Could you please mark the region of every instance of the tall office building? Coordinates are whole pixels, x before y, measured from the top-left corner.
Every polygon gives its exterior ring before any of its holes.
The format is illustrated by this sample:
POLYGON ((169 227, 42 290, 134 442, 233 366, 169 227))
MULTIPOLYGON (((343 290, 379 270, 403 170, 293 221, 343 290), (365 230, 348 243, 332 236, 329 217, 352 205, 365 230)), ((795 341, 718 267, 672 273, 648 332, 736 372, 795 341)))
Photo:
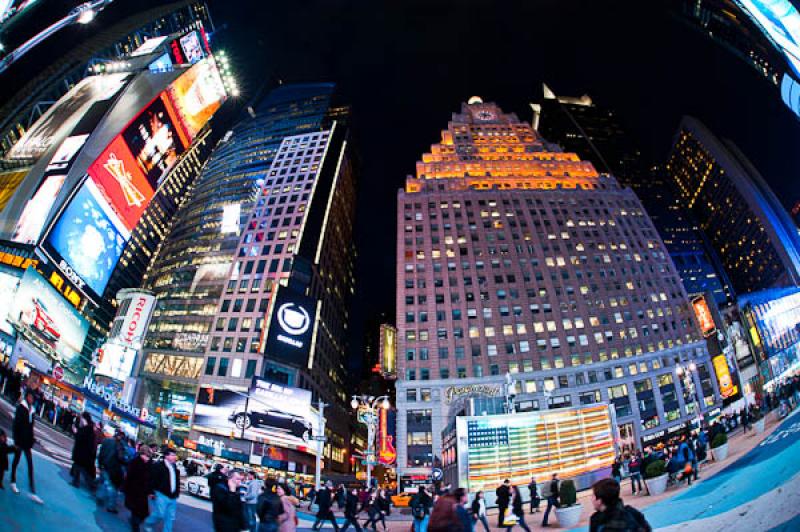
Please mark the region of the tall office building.
POLYGON ((660 234, 673 260, 686 290, 690 296, 712 293, 719 306, 732 302, 732 291, 723 268, 713 249, 708 247, 693 217, 678 199, 672 181, 664 176, 663 167, 647 165, 638 147, 612 111, 599 106, 587 95, 579 98, 558 96, 544 85, 544 100, 539 104, 532 104, 535 113, 533 123, 538 132, 550 141, 558 144, 566 151, 576 153, 581 159, 591 161, 596 168, 613 174, 622 185, 632 188, 642 202, 647 212, 660 234))
POLYGON ((694 416, 697 403, 675 373, 676 363, 693 360, 699 369, 693 375, 700 409, 706 411, 718 403, 718 390, 706 348, 699 334, 684 289, 663 244, 636 195, 573 153, 561 152, 513 114, 505 114, 496 105, 473 98, 453 115, 440 141, 417 164, 417 171, 398 194, 397 324, 398 328, 398 477, 407 485, 415 475, 424 475, 441 459, 442 432, 458 415, 502 412, 507 372, 516 381, 513 398, 517 412, 603 402, 614 406, 622 443, 628 447, 658 438, 666 428, 676 429, 694 416))
MULTIPOLYGON (((257 368, 253 362, 260 356, 260 339, 274 286, 299 263, 293 259, 300 248, 295 228, 287 226, 254 233, 251 228, 253 212, 272 215, 277 211, 291 213, 299 220, 305 219, 308 199, 300 200, 292 196, 309 196, 309 191, 295 192, 278 201, 293 200, 291 205, 263 209, 257 207, 259 202, 275 203, 273 198, 260 199, 263 187, 276 184, 273 172, 293 191, 297 184, 288 185, 288 179, 301 180, 294 173, 318 171, 320 166, 319 146, 328 146, 328 138, 315 140, 314 155, 298 158, 298 168, 286 166, 288 151, 278 154, 285 139, 295 140, 297 135, 318 134, 336 120, 341 133, 345 128, 346 111, 332 104, 334 84, 320 83, 282 86, 270 92, 219 144, 200 177, 189 200, 179 213, 172 230, 147 276, 146 287, 155 293, 159 301, 149 329, 140 374, 139 401, 152 410, 193 409, 198 382, 207 368, 206 353, 238 353, 248 352, 248 362, 238 377, 262 376, 274 382, 314 389, 322 396, 329 398, 341 376, 339 355, 321 354, 314 371, 326 366, 334 377, 312 381, 310 374, 298 375, 296 367, 271 363, 268 358, 257 368), (271 242, 255 266, 245 266, 239 274, 259 278, 246 292, 249 297, 232 301, 225 294, 239 292, 230 270, 252 238, 263 243, 268 236, 271 242), (234 347, 232 334, 222 340, 217 318, 232 313, 236 321, 223 319, 225 330, 233 324, 238 337, 234 347), (247 328, 243 329, 245 317, 238 323, 240 313, 247 313, 247 328)), ((334 275, 336 283, 353 283, 347 255, 353 248, 342 243, 341 272, 329 266, 328 238, 325 249, 325 276, 334 275)), ((245 355, 226 369, 230 360, 212 365, 212 375, 230 377, 236 364, 241 364, 245 355)), ((346 322, 346 312, 341 319, 325 322, 330 335, 346 322)), ((256 223, 270 227, 280 221, 272 217, 256 223)), ((351 290, 337 285, 335 293, 341 298, 351 290)), ((304 174, 301 181, 312 187, 317 181, 304 174)), ((315 277, 314 291, 321 289, 319 279, 315 277)), ((307 236, 303 243, 308 247, 311 237, 307 236)), ((330 304, 325 306, 326 313, 333 308, 330 304)), ((337 349, 345 349, 343 341, 337 349)))
POLYGON ((797 285, 800 280, 800 242, 794 222, 759 173, 731 141, 719 139, 697 120, 690 117, 683 117, 664 171, 675 184, 681 204, 696 219, 703 234, 720 259, 735 292, 741 294, 772 287, 797 285))

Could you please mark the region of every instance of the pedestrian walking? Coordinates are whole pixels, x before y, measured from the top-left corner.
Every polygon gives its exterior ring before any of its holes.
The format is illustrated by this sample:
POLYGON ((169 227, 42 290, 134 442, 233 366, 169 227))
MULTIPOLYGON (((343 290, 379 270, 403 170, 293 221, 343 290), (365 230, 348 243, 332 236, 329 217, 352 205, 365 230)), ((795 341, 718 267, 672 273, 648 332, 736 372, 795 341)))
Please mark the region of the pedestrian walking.
POLYGON ((359 503, 358 490, 354 487, 350 492, 346 494, 344 513, 345 521, 341 532, 346 532, 350 525, 354 526, 356 532, 362 532, 362 529, 358 522, 357 516, 359 512, 358 509, 359 503))
POLYGON ((267 485, 258 499, 257 506, 257 514, 259 519, 258 532, 276 532, 279 527, 279 518, 284 512, 284 507, 280 498, 276 492, 278 490, 272 485, 267 485))
POLYGON ((153 510, 147 519, 143 522, 143 527, 146 532, 151 532, 156 524, 163 521, 163 532, 171 532, 175 518, 180 487, 180 474, 176 467, 177 457, 175 449, 165 447, 162 452, 163 458, 150 470, 152 491, 150 496, 153 503, 153 510))
POLYGON ((558 497, 560 485, 560 482, 558 478, 558 473, 554 473, 550 482, 546 483, 546 489, 544 494, 547 500, 547 505, 541 526, 545 527, 549 526, 548 520, 551 510, 560 506, 558 497))
POLYGON ((316 515, 316 519, 312 529, 316 530, 321 529, 325 521, 330 521, 333 527, 335 532, 338 532, 338 527, 332 508, 334 500, 333 487, 333 483, 329 481, 323 486, 321 486, 316 496, 316 500, 318 507, 318 511, 316 515))
MULTIPOLYGON (((382 519, 380 503, 378 500, 378 496, 376 491, 372 491, 365 507, 369 519, 364 523, 363 528, 367 529, 371 528, 377 532, 377 522, 382 519)), ((385 520, 384 522, 384 530, 385 528, 385 520)))
POLYGON ((94 432, 94 423, 89 412, 83 412, 77 419, 75 424, 72 428, 74 436, 74 443, 72 453, 72 459, 73 463, 71 471, 72 475, 72 485, 75 487, 80 487, 80 480, 82 476, 92 492, 95 488, 96 474, 95 464, 97 448, 94 432))
POLYGON ((619 483, 621 483, 621 474, 621 465, 620 458, 617 456, 612 465, 611 477, 619 483))
POLYGON ((347 492, 345 486, 342 484, 340 484, 336 492, 336 502, 338 507, 340 511, 344 511, 346 500, 347 492))
POLYGON ((127 465, 127 473, 123 482, 124 502, 125 506, 131 513, 130 522, 132 532, 139 532, 140 526, 150 514, 148 501, 149 495, 151 463, 150 465, 151 453, 150 448, 146 446, 140 446, 136 457, 127 465))
POLYGON ((640 451, 636 451, 631 458, 629 465, 630 478, 632 493, 634 496, 637 492, 637 486, 639 492, 642 493, 642 475, 641 470, 642 458, 642 454, 640 451))
POLYGON ((506 478, 502 485, 496 489, 496 501, 498 505, 498 527, 504 527, 503 521, 506 513, 510 505, 512 493, 511 492, 510 481, 506 478))
POLYGON ((487 514, 486 503, 483 490, 476 493, 471 507, 473 516, 476 521, 480 521, 483 525, 485 532, 490 532, 490 529, 487 518, 487 514))
MULTIPOLYGON (((511 505, 512 513, 517 518, 516 522, 521 528, 527 532, 531 532, 530 529, 525 522, 525 516, 521 492, 517 486, 512 486, 512 500, 511 505)), ((513 525, 504 527, 509 531, 513 528, 513 525)))
POLYGON ((8 444, 7 440, 7 436, 4 430, 0 429, 0 489, 5 489, 3 484, 5 473, 9 468, 8 455, 17 452, 14 446, 8 444))
POLYGON ((296 513, 296 506, 298 502, 296 498, 290 495, 282 484, 278 484, 275 489, 276 494, 280 500, 283 512, 278 517, 278 532, 296 532, 298 523, 298 519, 296 513))
POLYGON ((16 449, 11 470, 11 488, 14 493, 20 493, 16 481, 16 472, 22 455, 25 455, 27 465, 31 499, 40 504, 44 504, 43 500, 37 495, 35 489, 32 450, 35 441, 34 434, 34 395, 29 389, 17 406, 12 426, 12 435, 16 449))
POLYGON ((245 506, 239 493, 239 489, 244 477, 243 473, 237 470, 232 470, 228 476, 227 483, 219 483, 214 486, 210 487, 212 506, 212 521, 215 532, 240 532, 248 528, 248 523, 245 515, 245 506))
POLYGON ((593 506, 595 510, 590 519, 590 532, 628 532, 632 531, 643 532, 649 532, 653 530, 642 513, 630 506, 625 506, 620 497, 620 484, 613 479, 602 479, 594 484, 592 488, 593 494, 593 506))
POLYGON ((264 488, 264 482, 257 477, 254 471, 249 471, 247 475, 247 480, 244 485, 245 489, 243 496, 243 501, 245 505, 245 510, 250 532, 256 532, 258 523, 256 518, 257 510, 257 505, 258 499, 264 488))
POLYGON ((473 532, 475 522, 469 510, 467 510, 466 505, 468 502, 468 496, 467 491, 463 488, 458 488, 452 493, 456 501, 456 514, 461 524, 462 532, 473 532))
POLYGON ((427 532, 430 519, 431 509, 433 503, 424 486, 419 486, 418 493, 412 498, 411 505, 413 521, 414 532, 427 532))
POLYGON ((532 477, 528 487, 530 499, 530 512, 531 514, 535 513, 539 511, 540 499, 538 491, 538 487, 536 481, 534 477, 532 477))
POLYGON ((103 504, 108 512, 113 513, 118 513, 117 505, 118 491, 122 484, 124 479, 124 472, 123 468, 124 458, 124 450, 122 442, 123 434, 120 430, 117 430, 114 436, 105 438, 100 446, 98 457, 98 463, 100 467, 101 479, 101 490, 97 497, 98 503, 103 504))
POLYGON ((428 527, 429 532, 462 532, 462 524, 457 512, 458 502, 453 494, 440 495, 433 506, 428 527))

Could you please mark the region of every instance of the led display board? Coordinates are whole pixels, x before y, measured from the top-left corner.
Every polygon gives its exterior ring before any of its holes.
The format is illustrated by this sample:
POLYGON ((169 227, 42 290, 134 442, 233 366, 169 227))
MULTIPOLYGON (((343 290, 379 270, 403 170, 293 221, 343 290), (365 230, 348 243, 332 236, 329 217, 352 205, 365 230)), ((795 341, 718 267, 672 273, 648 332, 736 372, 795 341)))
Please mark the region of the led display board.
POLYGON ((381 324, 380 329, 380 335, 379 354, 381 373, 386 378, 396 378, 397 329, 389 324, 381 324))
POLYGON ((119 219, 91 179, 87 179, 71 200, 48 235, 46 243, 63 259, 59 267, 82 290, 86 285, 98 295, 102 294, 129 237, 129 232, 119 219))
POLYGON ((145 55, 154 52, 167 38, 167 36, 160 36, 158 37, 150 38, 144 41, 144 43, 131 53, 131 56, 136 56, 145 55))
MULTIPOLYGON (((17 288, 20 282, 20 277, 1 271, 0 272, 0 301, 8 302, 13 301, 17 288)), ((8 305, 3 305, 0 309, 0 330, 8 335, 14 336, 16 332, 9 321, 10 314, 8 305)))
POLYGON ((142 171, 126 145, 122 137, 116 137, 96 161, 89 168, 88 173, 97 188, 122 222, 129 232, 133 230, 149 204, 154 194, 154 188, 142 171))
POLYGON ((193 66, 170 85, 167 91, 182 124, 190 138, 194 138, 197 134, 219 108, 226 97, 224 86, 214 60, 209 58, 199 62, 193 66))
POLYGON ((141 292, 132 293, 128 300, 127 307, 118 335, 115 336, 115 341, 124 345, 138 349, 142 344, 150 318, 156 303, 156 299, 152 294, 141 292))
POLYGON ((200 386, 194 413, 193 429, 200 431, 253 441, 278 444, 312 452, 317 448, 311 437, 317 432, 318 416, 311 406, 311 393, 307 390, 279 385, 255 378, 249 390, 223 389, 217 386, 200 386))
POLYGON ((173 70, 173 64, 171 59, 168 53, 164 53, 153 61, 148 65, 148 69, 152 72, 156 73, 161 72, 165 72, 173 70))
POLYGON ((264 351, 267 356, 271 359, 305 366, 308 362, 316 320, 316 301, 306 296, 292 291, 287 287, 279 286, 277 292, 273 297, 264 351))
POLYGON ((85 143, 89 136, 88 134, 69 136, 63 141, 52 158, 45 171, 57 170, 62 172, 68 169, 74 157, 85 143))
POLYGON ((131 376, 136 358, 137 350, 116 343, 108 342, 102 346, 103 355, 95 371, 95 375, 103 375, 115 380, 122 381, 131 376))
POLYGON ((512 485, 526 485, 533 476, 540 482, 549 480, 552 474, 558 472, 561 477, 579 479, 610 467, 616 456, 614 441, 616 431, 608 404, 582 407, 488 416, 460 416, 456 418, 456 445, 460 486, 471 492, 483 490, 491 494, 506 479, 510 479, 512 485))
POLYGON ((140 170, 147 178, 149 182, 157 185, 160 181, 177 162, 179 156, 184 150, 185 145, 181 137, 181 132, 177 131, 173 118, 174 112, 165 100, 163 93, 147 106, 125 130, 122 135, 140 170))
POLYGON ((800 117, 800 84, 788 74, 786 72, 783 76, 781 84, 781 95, 784 102, 796 115, 800 117))
POLYGON ((704 336, 708 336, 716 330, 716 326, 708 304, 704 296, 700 296, 692 301, 692 305, 699 325, 702 333, 704 336))
POLYGON ((756 347, 761 347, 767 357, 773 356, 792 346, 800 341, 800 333, 797 328, 800 324, 800 291, 786 295, 777 295, 772 299, 766 299, 752 304, 749 309, 755 328, 750 331, 756 347))
POLYGON ((15 296, 10 303, 11 307, 9 314, 12 322, 21 330, 25 331, 30 338, 40 345, 47 346, 67 363, 77 357, 81 350, 88 331, 88 322, 58 293, 54 287, 30 266, 23 275, 15 296))
POLYGON ((25 244, 36 244, 38 241, 50 211, 55 204, 55 200, 63 185, 66 175, 48 175, 31 198, 27 202, 18 220, 12 237, 12 241, 25 244))
POLYGON ((193 64, 204 58, 204 52, 200 40, 196 31, 191 31, 191 32, 180 38, 180 45, 187 63, 193 64))
POLYGON ((28 169, 21 170, 13 170, 2 172, 0 172, 0 212, 4 209, 28 174, 28 169))
POLYGON ((712 360, 717 378, 721 395, 724 400, 735 396, 738 392, 738 387, 734 381, 726 356, 724 354, 716 356, 712 360))
POLYGON ((736 2, 761 29, 765 34, 780 50, 787 59, 795 74, 800 75, 800 14, 790 0, 736 0, 736 2))

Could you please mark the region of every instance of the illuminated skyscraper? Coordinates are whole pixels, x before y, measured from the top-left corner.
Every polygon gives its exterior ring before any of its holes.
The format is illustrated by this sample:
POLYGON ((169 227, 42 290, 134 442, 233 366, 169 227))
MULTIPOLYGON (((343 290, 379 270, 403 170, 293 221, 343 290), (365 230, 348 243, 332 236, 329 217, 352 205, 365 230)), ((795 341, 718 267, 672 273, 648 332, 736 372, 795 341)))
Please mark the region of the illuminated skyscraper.
POLYGON ((442 432, 457 415, 503 412, 507 372, 515 382, 510 389, 517 412, 607 402, 615 407, 622 445, 633 446, 659 438, 668 427, 675 430, 695 417, 697 405, 704 412, 718 404, 718 389, 705 345, 694 321, 687 296, 660 237, 635 194, 573 153, 561 152, 513 114, 505 114, 496 105, 473 98, 453 115, 441 139, 417 164, 417 172, 398 193, 397 278, 398 376, 398 476, 406 484, 442 460, 442 432), (694 360, 697 400, 676 376, 675 364, 694 360))

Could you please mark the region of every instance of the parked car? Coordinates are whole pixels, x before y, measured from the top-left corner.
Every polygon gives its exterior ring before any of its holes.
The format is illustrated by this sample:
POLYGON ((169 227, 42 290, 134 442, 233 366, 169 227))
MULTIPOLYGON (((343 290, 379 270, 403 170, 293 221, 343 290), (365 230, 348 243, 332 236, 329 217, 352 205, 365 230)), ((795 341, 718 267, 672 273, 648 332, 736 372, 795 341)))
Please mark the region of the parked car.
POLYGON ((238 430, 263 428, 270 429, 276 429, 284 431, 307 442, 311 436, 312 428, 311 423, 302 417, 275 409, 268 409, 263 411, 253 411, 249 412, 235 411, 229 416, 229 421, 233 422, 238 430))

